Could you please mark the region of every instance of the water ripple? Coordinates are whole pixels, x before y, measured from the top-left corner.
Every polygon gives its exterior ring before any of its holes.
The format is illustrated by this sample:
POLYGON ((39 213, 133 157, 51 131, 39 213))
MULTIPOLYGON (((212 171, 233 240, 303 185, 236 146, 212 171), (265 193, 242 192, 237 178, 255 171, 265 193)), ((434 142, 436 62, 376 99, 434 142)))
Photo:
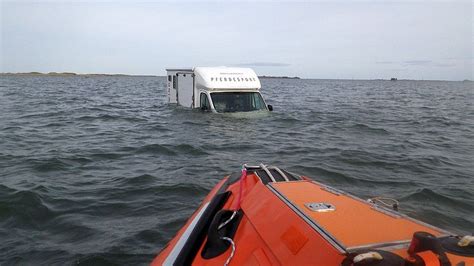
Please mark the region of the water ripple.
POLYGON ((471 139, 474 128, 473 90, 467 83, 457 82, 413 81, 304 80, 262 79, 262 92, 268 103, 274 105, 274 112, 219 115, 181 108, 166 103, 166 78, 145 77, 13 77, 1 76, 0 93, 0 236, 0 264, 81 265, 146 265, 186 221, 209 191, 224 175, 237 171, 243 163, 269 163, 308 176, 361 197, 384 196, 399 198, 402 212, 440 227, 462 233, 470 233, 474 227, 474 182, 474 144, 471 139))

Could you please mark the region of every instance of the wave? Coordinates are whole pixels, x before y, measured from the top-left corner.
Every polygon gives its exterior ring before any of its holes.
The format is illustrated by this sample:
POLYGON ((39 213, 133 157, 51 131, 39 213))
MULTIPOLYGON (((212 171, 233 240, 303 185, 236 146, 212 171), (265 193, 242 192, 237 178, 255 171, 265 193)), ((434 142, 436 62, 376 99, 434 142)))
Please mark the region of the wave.
POLYGON ((445 127, 448 126, 459 126, 463 125, 460 121, 456 121, 452 119, 447 117, 442 116, 430 117, 432 116, 428 117, 422 117, 420 120, 423 125, 432 125, 436 126, 437 125, 445 127))
POLYGON ((135 153, 150 153, 154 154, 171 155, 177 155, 177 152, 171 148, 168 147, 164 145, 156 144, 148 144, 150 145, 143 146, 136 149, 135 153))
POLYGON ((146 119, 135 116, 132 117, 128 116, 118 115, 104 114, 100 114, 98 115, 84 115, 77 118, 75 119, 78 121, 92 122, 97 121, 106 121, 104 122, 111 121, 117 121, 136 122, 143 122, 148 120, 146 119))
POLYGON ((96 253, 79 256, 75 256, 77 257, 73 263, 73 264, 78 266, 101 265, 111 266, 128 265, 145 265, 149 264, 152 260, 155 254, 125 254, 122 252, 117 252, 115 253, 96 253))
POLYGON ((134 177, 128 178, 122 178, 120 181, 121 185, 128 185, 135 186, 144 185, 148 185, 155 182, 155 181, 159 179, 155 176, 148 174, 142 174, 144 175, 139 175, 134 177))
POLYGON ((106 152, 96 152, 98 153, 94 153, 87 156, 89 156, 95 160, 100 159, 119 159, 127 155, 126 153, 122 153, 106 152))
POLYGON ((273 121, 279 123, 291 124, 295 124, 301 121, 300 119, 293 117, 278 117, 273 120, 273 121))
POLYGON ((343 161, 347 162, 351 164, 362 165, 368 165, 387 166, 392 166, 398 164, 392 160, 389 160, 388 156, 369 152, 361 150, 343 150, 338 154, 337 158, 343 161))
POLYGON ((39 193, 32 191, 19 190, 13 191, 5 186, 1 186, 0 189, 3 190, 0 196, 0 220, 2 223, 2 227, 7 228, 38 228, 39 225, 48 221, 55 217, 56 213, 45 205, 42 198, 39 193))
MULTIPOLYGON (((390 180, 388 179, 373 179, 361 178, 362 174, 367 177, 367 175, 363 173, 357 172, 357 177, 354 175, 350 175, 346 172, 331 170, 321 167, 313 166, 309 166, 297 165, 290 168, 292 172, 297 173, 303 173, 313 179, 317 181, 326 182, 333 184, 342 185, 348 185, 349 188, 354 187, 369 187, 367 186, 375 187, 379 186, 388 187, 416 187, 417 183, 411 180, 407 179, 390 180)), ((350 193, 352 191, 346 191, 350 193)))
POLYGON ((134 152, 138 154, 141 153, 147 153, 167 155, 171 156, 175 156, 180 154, 193 155, 208 155, 208 153, 203 150, 192 145, 186 144, 170 145, 172 144, 150 144, 137 148, 134 152))
POLYGON ((72 165, 64 160, 57 158, 49 158, 47 159, 29 159, 28 161, 31 166, 35 171, 40 172, 49 172, 67 170, 72 165))
POLYGON ((474 203, 473 199, 460 198, 456 198, 446 195, 440 193, 428 188, 423 188, 415 190, 416 191, 405 196, 399 200, 418 202, 420 203, 425 202, 436 202, 437 204, 441 204, 449 206, 454 208, 463 209, 467 211, 472 211, 472 207, 474 203))
POLYGON ((19 119, 23 119, 42 118, 40 119, 47 118, 62 115, 66 114, 66 111, 62 110, 58 110, 60 111, 56 111, 38 112, 33 112, 23 115, 20 116, 19 119))
POLYGON ((383 128, 376 127, 370 126, 366 124, 360 123, 356 123, 349 127, 349 128, 353 129, 366 133, 370 133, 387 135, 391 133, 387 130, 383 128))
POLYGON ((303 173, 316 180, 320 177, 325 179, 329 179, 336 183, 346 182, 347 183, 356 183, 360 181, 359 179, 352 177, 338 171, 330 170, 321 167, 313 166, 295 165, 297 166, 292 166, 291 169, 294 173, 303 173))

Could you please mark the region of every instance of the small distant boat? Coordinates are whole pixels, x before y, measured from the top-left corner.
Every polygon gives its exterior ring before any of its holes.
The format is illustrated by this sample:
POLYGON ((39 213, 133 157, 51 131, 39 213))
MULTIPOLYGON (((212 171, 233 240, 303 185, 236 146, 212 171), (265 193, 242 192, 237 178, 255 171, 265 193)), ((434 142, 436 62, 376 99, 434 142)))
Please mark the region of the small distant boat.
POLYGON ((397 78, 393 77, 389 80, 393 81, 397 81, 397 78))
POLYGON ((397 211, 398 205, 396 201, 390 203, 382 198, 374 198, 368 201, 359 198, 306 177, 297 175, 281 169, 260 164, 259 166, 244 165, 242 171, 226 177, 215 186, 192 216, 177 234, 163 249, 153 261, 152 265, 319 265, 327 266, 334 265, 369 265, 404 266, 461 265, 470 266, 474 265, 474 236, 456 236, 449 232, 408 217, 397 211))

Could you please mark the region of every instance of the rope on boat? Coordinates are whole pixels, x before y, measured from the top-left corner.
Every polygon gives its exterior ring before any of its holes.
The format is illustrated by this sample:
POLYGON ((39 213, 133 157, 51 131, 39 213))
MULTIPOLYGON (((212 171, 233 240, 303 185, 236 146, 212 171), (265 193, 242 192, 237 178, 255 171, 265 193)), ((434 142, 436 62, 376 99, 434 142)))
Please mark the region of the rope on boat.
MULTIPOLYGON (((242 198, 244 182, 245 182, 247 174, 247 170, 244 165, 240 179, 239 189, 239 193, 234 205, 231 209, 233 210, 233 212, 230 218, 225 221, 218 226, 218 230, 219 230, 225 226, 231 221, 233 220, 237 213, 240 209, 242 198)), ((236 246, 232 238, 226 237, 221 237, 220 239, 224 240, 230 243, 232 247, 232 249, 231 253, 224 264, 224 266, 228 266, 234 255, 235 254, 236 246)))
POLYGON ((242 170, 242 172, 239 183, 239 192, 238 196, 234 205, 231 209, 233 210, 233 213, 230 218, 225 221, 218 226, 218 230, 219 230, 225 226, 235 217, 237 213, 240 209, 241 202, 242 200, 243 186, 247 175, 247 171, 245 167, 242 170))
POLYGON ((224 264, 224 266, 228 266, 234 255, 236 247, 235 248, 235 244, 234 242, 231 238, 225 237, 221 237, 221 239, 227 241, 231 244, 232 248, 231 254, 229 256, 224 264))
POLYGON ((225 221, 218 226, 218 230, 219 230, 225 226, 234 218, 237 213, 237 211, 233 211, 233 212, 230 218, 225 221))
POLYGON ((240 208, 242 197, 244 183, 246 179, 247 173, 247 169, 244 167, 243 166, 242 173, 240 179, 240 185, 238 197, 233 207, 231 208, 235 211, 238 211, 240 208))

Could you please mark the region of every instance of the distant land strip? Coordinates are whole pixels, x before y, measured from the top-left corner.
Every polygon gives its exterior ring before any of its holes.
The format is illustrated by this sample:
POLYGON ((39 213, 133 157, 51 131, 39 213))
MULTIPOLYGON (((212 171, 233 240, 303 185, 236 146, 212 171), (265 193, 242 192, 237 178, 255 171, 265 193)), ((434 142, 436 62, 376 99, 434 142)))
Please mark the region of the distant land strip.
MULTIPOLYGON (((0 75, 7 75, 28 76, 124 76, 124 77, 128 76, 153 77, 157 77, 161 75, 141 75, 119 74, 80 74, 72 72, 50 72, 46 73, 38 72, 23 72, 17 73, 7 72, 5 73, 0 73, 0 75)), ((259 76, 259 78, 270 79, 274 78, 277 79, 300 79, 300 77, 294 76, 295 77, 285 76, 272 76, 262 75, 264 76, 259 76)))
POLYGON ((14 73, 9 72, 5 73, 0 73, 0 75, 5 75, 26 76, 59 76, 63 77, 68 76, 79 76, 92 77, 113 76, 121 76, 126 77, 130 76, 147 77, 155 77, 158 75, 140 75, 120 74, 80 74, 72 72, 50 72, 46 73, 38 72, 30 72, 14 73))
POLYGON ((260 78, 266 79, 265 78, 269 79, 273 78, 280 79, 300 79, 300 77, 294 76, 295 77, 283 76, 268 76, 265 75, 261 76, 257 76, 260 78))
MULTIPOLYGON (((16 73, 8 72, 0 73, 0 76, 45 76, 68 77, 72 77, 76 76, 81 77, 166 77, 166 75, 157 75, 135 74, 82 74, 71 72, 50 72, 46 73, 38 72, 22 72, 16 73)), ((379 78, 369 79, 352 79, 342 78, 338 79, 318 78, 306 78, 304 79, 325 80, 361 80, 384 81, 390 81, 394 82, 399 81, 437 81, 470 82, 474 82, 470 79, 458 80, 428 80, 406 79, 401 79, 395 78, 383 79, 379 78)), ((262 75, 258 78, 265 79, 296 79, 298 80, 302 78, 296 76, 278 76, 262 75)))

